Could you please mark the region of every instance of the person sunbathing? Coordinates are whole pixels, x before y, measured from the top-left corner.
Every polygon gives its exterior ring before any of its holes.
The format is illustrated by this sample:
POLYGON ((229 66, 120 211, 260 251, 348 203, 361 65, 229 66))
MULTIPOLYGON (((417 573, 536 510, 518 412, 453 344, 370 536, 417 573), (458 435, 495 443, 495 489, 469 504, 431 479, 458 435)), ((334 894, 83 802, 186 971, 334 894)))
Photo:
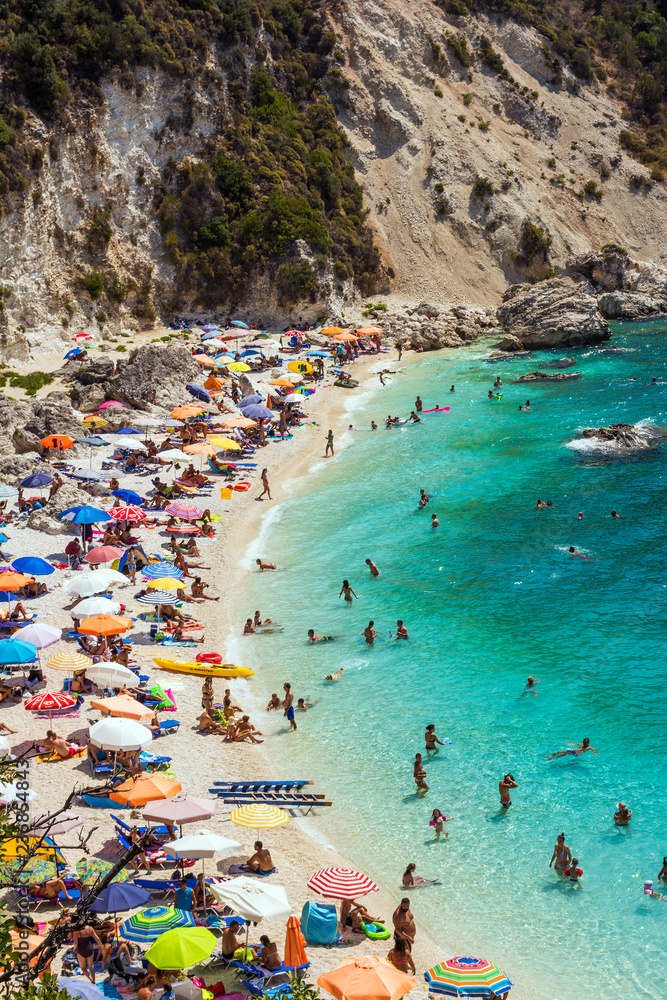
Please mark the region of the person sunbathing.
POLYGON ((12 687, 7 685, 2 681, 0 679, 0 704, 8 698, 13 702, 16 703, 20 702, 22 698, 22 694, 20 688, 12 687))
POLYGON ((88 760, 92 762, 93 766, 98 766, 108 762, 111 763, 113 758, 108 751, 102 749, 91 742, 89 742, 86 749, 86 755, 88 760))
POLYGON ((275 869, 269 850, 263 847, 263 842, 258 840, 254 844, 255 852, 253 856, 249 858, 246 864, 251 870, 266 875, 273 873, 275 869))
POLYGON ((225 728, 214 722, 214 721, 206 709, 201 714, 199 720, 199 728, 201 732, 206 733, 224 734, 228 731, 225 728))
POLYGON ((248 740, 254 744, 260 744, 265 741, 256 738, 257 735, 261 736, 263 733, 255 728, 253 724, 249 722, 249 715, 244 715, 236 725, 236 731, 234 737, 234 741, 241 741, 248 740))
POLYGON ((62 759, 68 759, 75 755, 78 750, 83 749, 77 744, 70 744, 63 738, 58 737, 54 731, 48 730, 44 741, 44 745, 48 751, 55 754, 62 759))
POLYGON ((185 603, 204 603, 203 599, 187 594, 184 588, 179 588, 176 592, 177 598, 181 601, 185 603))
POLYGON ((197 881, 193 889, 194 903, 196 908, 204 906, 204 899, 207 906, 215 904, 215 899, 206 886, 204 880, 204 876, 201 872, 197 877, 197 881))
POLYGON ((18 621, 20 616, 24 620, 30 620, 30 616, 27 614, 22 602, 18 601, 14 606, 11 612, 7 615, 5 620, 18 621))
POLYGON ((71 683, 70 690, 75 693, 81 693, 79 694, 90 693, 92 690, 92 682, 87 679, 85 669, 83 670, 75 671, 71 683))
POLYGON ((63 880, 58 878, 53 878, 40 883, 28 883, 28 893, 32 896, 39 899, 57 899, 61 891, 68 901, 74 901, 75 897, 70 896, 63 880))
MULTIPOLYGON (((183 627, 179 624, 173 629, 172 636, 175 642, 179 642, 185 639, 189 642, 202 643, 206 642, 204 636, 198 638, 189 633, 185 636, 183 631, 183 627)), ((198 624, 195 627, 204 629, 202 628, 204 627, 198 624)))
POLYGON ((27 582, 20 590, 19 593, 26 598, 34 598, 48 592, 46 585, 43 583, 38 583, 34 580, 27 582))

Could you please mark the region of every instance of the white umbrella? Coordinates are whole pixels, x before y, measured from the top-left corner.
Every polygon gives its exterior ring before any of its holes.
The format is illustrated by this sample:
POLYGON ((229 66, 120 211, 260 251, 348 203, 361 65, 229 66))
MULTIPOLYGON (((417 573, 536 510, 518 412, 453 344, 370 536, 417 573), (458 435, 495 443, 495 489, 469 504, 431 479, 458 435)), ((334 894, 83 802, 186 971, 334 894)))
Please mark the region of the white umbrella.
POLYGON ((117 615, 120 611, 120 602, 114 601, 108 598, 97 596, 92 596, 82 601, 73 608, 70 612, 71 617, 81 619, 97 615, 104 614, 117 615))
POLYGON ((132 683, 137 679, 131 670, 121 664, 115 663, 95 663, 94 665, 86 670, 86 677, 100 687, 122 687, 128 683, 132 683))
POLYGON ((259 922, 265 919, 269 922, 286 920, 292 915, 293 911, 283 887, 263 882, 259 883, 254 879, 245 876, 241 876, 226 882, 211 884, 210 890, 217 900, 227 905, 236 913, 248 921, 259 922))
POLYGON ((146 451, 147 449, 143 443, 127 436, 126 437, 120 436, 122 437, 115 437, 113 443, 117 449, 130 450, 141 450, 146 451))
POLYGON ((0 756, 5 756, 10 750, 10 746, 9 742, 5 736, 0 735, 0 756))
POLYGON ((219 347, 224 350, 228 345, 223 341, 222 341, 217 338, 210 338, 203 344, 206 348, 213 347, 219 347))
POLYGON ((89 734, 91 741, 101 749, 114 751, 143 749, 150 745, 153 737, 151 731, 136 721, 114 717, 106 717, 89 728, 89 734))
POLYGON ((44 648, 58 642, 61 638, 62 634, 62 630, 53 626, 39 622, 27 626, 21 630, 20 637, 21 639, 34 645, 38 649, 44 648))
POLYGON ((0 803, 9 804, 18 801, 24 802, 33 800, 38 795, 35 791, 31 789, 26 790, 22 788, 17 787, 18 782, 4 783, 0 782, 0 803))
POLYGON ((129 579, 113 569, 98 569, 89 573, 85 573, 66 581, 63 585, 63 590, 67 593, 79 596, 91 596, 97 594, 106 589, 115 582, 127 583, 129 579))
POLYGON ((189 455, 178 449, 170 449, 158 453, 158 459, 164 459, 168 461, 190 461, 192 457, 189 455))
POLYGON ((57 984, 60 989, 66 991, 66 995, 74 1000, 104 1000, 105 995, 101 988, 83 977, 66 977, 60 976, 57 980, 57 984))
POLYGON ((95 571, 96 575, 98 573, 107 578, 107 585, 118 583, 128 584, 128 577, 118 571, 111 568, 106 568, 106 567, 95 571))
MULTIPOLYGON (((211 858, 216 854, 223 858, 233 855, 243 849, 241 844, 206 830, 201 830, 196 833, 182 837, 168 843, 163 844, 163 849, 165 853, 178 859, 193 858, 202 860, 202 877, 204 874, 204 859, 211 858)), ((204 911, 205 909, 205 893, 204 895, 204 911)))

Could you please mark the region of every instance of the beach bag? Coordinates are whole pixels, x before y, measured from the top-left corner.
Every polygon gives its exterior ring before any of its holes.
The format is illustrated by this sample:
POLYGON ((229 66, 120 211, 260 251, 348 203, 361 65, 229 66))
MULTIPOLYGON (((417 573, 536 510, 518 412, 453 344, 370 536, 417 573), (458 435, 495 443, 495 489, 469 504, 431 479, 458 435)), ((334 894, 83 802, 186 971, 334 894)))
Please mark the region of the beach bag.
POLYGON ((301 916, 301 929, 309 945, 329 945, 338 937, 338 920, 335 905, 309 901, 304 904, 301 916))

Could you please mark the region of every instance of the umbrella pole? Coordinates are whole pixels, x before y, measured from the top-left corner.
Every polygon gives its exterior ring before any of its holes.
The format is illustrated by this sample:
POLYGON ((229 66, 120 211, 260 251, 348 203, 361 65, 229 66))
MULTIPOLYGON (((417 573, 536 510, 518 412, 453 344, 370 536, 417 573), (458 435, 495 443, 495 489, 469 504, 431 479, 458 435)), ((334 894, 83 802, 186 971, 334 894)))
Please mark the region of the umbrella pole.
POLYGON ((203 899, 204 919, 206 920, 207 913, 206 906, 206 893, 204 871, 205 873, 205 860, 206 859, 202 858, 202 887, 203 899))

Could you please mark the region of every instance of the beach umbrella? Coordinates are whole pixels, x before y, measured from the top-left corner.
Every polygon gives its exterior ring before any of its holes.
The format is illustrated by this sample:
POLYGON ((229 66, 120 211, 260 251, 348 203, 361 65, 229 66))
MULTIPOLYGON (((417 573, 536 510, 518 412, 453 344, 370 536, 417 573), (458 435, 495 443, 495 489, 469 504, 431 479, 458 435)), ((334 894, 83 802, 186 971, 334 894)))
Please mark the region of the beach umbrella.
POLYGON ((169 577, 177 579, 182 579, 183 575, 182 571, 172 564, 164 561, 160 561, 155 563, 151 563, 143 567, 141 571, 142 575, 149 579, 159 579, 163 577, 169 577))
POLYGON ((250 329, 248 325, 242 321, 238 320, 231 321, 231 326, 242 329, 246 330, 250 329))
POLYGON ((175 596, 168 593, 163 590, 160 590, 154 593, 147 593, 137 598, 138 602, 154 606, 169 605, 175 605, 179 599, 175 596))
MULTIPOLYGON (((205 876, 204 861, 217 855, 224 858, 234 855, 242 850, 242 844, 206 830, 201 830, 193 834, 180 837, 168 843, 163 844, 163 849, 166 854, 179 860, 183 860, 187 858, 202 860, 202 877, 205 876)), ((204 901, 204 913, 206 913, 206 906, 204 901)))
POLYGON ((333 340, 337 342, 349 342, 358 340, 357 336, 351 333, 344 332, 334 336, 333 340))
POLYGON ((41 692, 28 700, 23 702, 24 709, 31 711, 48 711, 51 720, 53 711, 59 711, 65 709, 74 707, 77 703, 77 697, 65 692, 41 692))
POLYGON ((111 443, 98 435, 94 435, 76 439, 76 442, 85 444, 91 447, 97 447, 106 446, 111 443))
POLYGON ((109 512, 110 516, 117 520, 133 522, 138 522, 146 519, 147 515, 141 508, 133 505, 110 508, 109 512))
POLYGON ((120 435, 133 435, 142 434, 141 430, 139 430, 133 427, 126 427, 116 430, 118 431, 113 432, 120 435))
POLYGON ((101 987, 94 984, 82 976, 74 977, 59 976, 57 979, 57 985, 59 989, 66 991, 66 996, 74 1000, 102 1000, 106 996, 101 987))
POLYGON ((227 364, 226 367, 230 370, 238 372, 242 372, 251 371, 251 367, 244 362, 238 361, 234 361, 227 364))
POLYGON ((32 819, 30 827, 30 832, 36 836, 55 836, 69 831, 83 825, 83 819, 76 813, 72 811, 65 811, 52 814, 41 814, 32 819))
POLYGON ((416 979, 398 970, 385 957, 371 956, 344 958, 337 968, 320 976, 316 983, 339 1000, 398 1000, 417 986, 416 979))
POLYGON ((160 824, 165 822, 176 824, 180 827, 189 823, 210 819, 217 810, 219 800, 198 798, 181 793, 165 801, 150 804, 143 812, 143 817, 147 822, 160 824))
POLYGON ((379 887, 367 876, 355 870, 343 867, 331 867, 316 872, 307 883, 308 887, 322 895, 332 898, 347 899, 353 899, 366 893, 379 891, 379 887))
POLYGON ((65 520, 75 524, 92 524, 110 520, 108 513, 106 511, 87 505, 77 505, 61 512, 57 515, 58 519, 65 520))
POLYGON ((32 789, 24 789, 24 781, 18 782, 0 783, 0 803, 7 805, 17 802, 25 803, 32 800, 37 797, 37 792, 32 789))
POLYGON ((287 387, 292 388, 294 384, 290 380, 283 378, 279 378, 272 381, 268 384, 274 386, 287 387))
POLYGON ((143 957, 157 969, 186 969, 202 961, 213 953, 217 943, 217 939, 211 931, 203 927, 186 927, 170 930, 162 934, 143 957))
POLYGON ((55 571, 53 566, 43 558, 35 556, 26 556, 14 560, 11 567, 20 573, 28 574, 30 576, 45 576, 50 575, 55 571))
POLYGON ((52 482, 52 475, 45 473, 35 473, 28 476, 21 481, 21 487, 32 489, 35 488, 42 488, 48 485, 52 482))
POLYGON ((306 357, 310 357, 312 356, 325 358, 331 358, 331 352, 323 350, 315 349, 316 350, 311 350, 307 352, 306 357))
POLYGON ((148 802, 172 797, 182 790, 181 784, 164 777, 159 774, 143 774, 129 779, 114 789, 109 796, 112 800, 124 805, 135 807, 145 806, 148 802))
POLYGON ((22 640, 34 645, 38 650, 54 644, 60 640, 62 635, 62 629, 40 622, 34 622, 21 629, 20 633, 22 640))
POLYGON ((188 461, 188 455, 180 449, 170 449, 159 453, 157 457, 160 461, 165 460, 171 462, 188 461))
POLYGON ((125 939, 139 943, 153 941, 167 931, 183 927, 193 927, 195 923, 193 913, 172 907, 156 906, 141 910, 127 918, 119 927, 119 935, 125 939))
POLYGON ((223 389, 223 384, 214 374, 210 374, 204 384, 204 387, 208 390, 217 391, 223 389))
POLYGON ((341 327, 331 326, 333 327, 328 327, 320 331, 322 336, 332 337, 345 332, 341 327))
POLYGON ((176 408, 170 412, 170 416, 180 420, 186 420, 193 416, 197 416, 204 412, 204 408, 202 406, 193 404, 187 404, 176 408))
POLYGON ((290 916, 287 922, 287 927, 284 952, 284 964, 287 969, 298 969, 308 964, 308 958, 305 949, 306 942, 301 930, 300 920, 295 916, 290 916))
POLYGON ((99 700, 91 700, 90 704, 92 709, 97 709, 106 715, 135 721, 152 719, 154 713, 153 709, 126 695, 119 695, 99 700))
POLYGON ((262 353, 260 350, 256 348, 249 347, 240 352, 240 358, 250 356, 254 356, 262 353))
POLYGON ((18 490, 16 487, 9 485, 0 485, 0 499, 6 499, 14 497, 18 495, 18 490))
POLYGON ((184 451, 189 454, 198 454, 202 455, 207 454, 212 456, 216 454, 216 450, 209 442, 198 442, 196 443, 185 446, 184 451))
POLYGON ((50 435, 39 441, 41 445, 49 449, 67 449, 74 445, 75 441, 67 435, 50 435))
POLYGON ((244 409, 246 406, 261 403, 264 401, 264 396, 260 393, 255 393, 248 396, 243 397, 238 404, 239 408, 244 409))
POLYGON ((151 894, 145 888, 128 883, 122 883, 112 882, 103 889, 89 907, 91 912, 111 912, 115 913, 144 905, 150 900, 151 894))
MULTIPOLYGON (((27 856, 52 862, 65 863, 65 859, 55 843, 50 837, 39 838, 30 835, 23 837, 6 839, 0 842, 0 860, 7 861, 19 859, 23 860, 27 856)), ((5 788, 11 787, 5 784, 5 788)))
POLYGON ((76 671, 84 669, 92 665, 92 659, 79 652, 72 650, 67 650, 60 652, 51 654, 47 660, 46 667, 69 671, 76 671))
POLYGON ((111 751, 144 749, 152 743, 152 732, 137 721, 115 717, 106 717, 90 727, 89 732, 90 741, 101 749, 111 751))
POLYGON ((172 577, 166 577, 155 580, 150 580, 147 584, 148 589, 164 590, 168 591, 181 589, 184 585, 183 581, 172 577))
POLYGON ((85 332, 81 332, 81 333, 74 335, 71 340, 75 341, 81 339, 87 340, 91 340, 93 339, 91 334, 85 332))
POLYGON ((247 828, 256 828, 259 835, 259 828, 274 828, 286 824, 289 820, 288 813, 277 807, 261 803, 254 803, 237 808, 231 812, 230 819, 236 825, 247 828))
POLYGON ((200 529, 194 525, 177 525, 165 529, 167 533, 183 535, 200 535, 201 533, 200 529))
POLYGON ((143 499, 139 494, 134 491, 126 489, 120 489, 113 492, 112 495, 126 504, 136 505, 140 505, 144 503, 143 499))
POLYGON ((107 477, 106 473, 95 471, 90 468, 88 469, 77 470, 70 473, 71 477, 84 481, 101 481, 107 477))
POLYGON ((221 420, 222 427, 233 428, 238 427, 244 429, 257 426, 257 422, 247 417, 237 416, 235 417, 229 417, 222 421, 221 420))
POLYGON ((146 451, 147 449, 143 443, 131 437, 119 437, 114 440, 114 445, 116 449, 134 451, 146 451))
POLYGON ((278 415, 264 405, 258 404, 252 404, 243 408, 243 415, 256 420, 261 420, 270 419, 278 415))
POLYGON ((305 361, 294 361, 289 363, 287 367, 291 371, 302 374, 305 373, 312 373, 313 369, 312 365, 305 361))
POLYGON ((108 425, 108 421, 102 417, 95 414, 91 414, 83 418, 83 424, 88 428, 102 427, 108 425))
POLYGON ((513 984, 500 968, 488 960, 469 956, 457 956, 442 962, 425 973, 429 993, 438 993, 454 997, 489 997, 493 990, 493 995, 499 998, 507 996, 513 984))
POLYGON ((108 586, 118 583, 127 584, 128 580, 122 573, 109 567, 104 567, 91 572, 89 575, 106 579, 108 586))
POLYGON ((215 365, 215 361, 211 358, 204 354, 198 354, 193 357, 194 361, 203 366, 209 367, 213 367, 215 365))
POLYGON ((263 920, 270 922, 287 920, 293 912, 285 891, 282 886, 261 882, 245 876, 238 877, 221 883, 214 883, 209 886, 210 891, 218 901, 224 903, 247 922, 259 923, 263 920))
POLYGON ((204 511, 195 505, 184 501, 177 501, 173 502, 166 507, 166 513, 170 514, 175 517, 185 519, 196 519, 202 517, 204 511))
POLYGON ((84 353, 84 348, 76 347, 67 352, 63 359, 68 360, 81 354, 84 353))
POLYGON ((106 401, 98 406, 98 410, 104 410, 112 407, 119 408, 124 408, 124 404, 122 402, 115 400, 106 401))
POLYGON ((84 561, 94 564, 111 562, 115 559, 120 558, 123 554, 124 550, 112 545, 105 545, 90 549, 86 556, 84 556, 84 561))
POLYGON ((225 349, 225 342, 215 337, 212 336, 207 339, 205 346, 208 348, 220 348, 225 349))
POLYGON ((0 590, 11 591, 18 590, 25 586, 27 583, 32 582, 32 577, 25 575, 13 570, 7 570, 0 573, 0 590))
MULTIPOLYGON (((77 874, 82 883, 88 885, 105 875, 114 867, 114 864, 99 858, 91 857, 79 859, 76 864, 76 868, 77 874)), ((125 882, 129 880, 132 873, 129 871, 121 870, 114 878, 111 884, 118 882, 125 882)))
POLYGON ((114 601, 108 598, 99 596, 93 596, 84 599, 78 604, 70 610, 70 616, 79 620, 91 617, 97 615, 115 615, 119 614, 121 607, 120 602, 114 601))
POLYGON ((196 398, 204 402, 209 403, 211 402, 210 394, 206 388, 197 384, 192 383, 188 383, 185 387, 190 394, 196 398))
POLYGON ((37 650, 35 645, 17 638, 12 637, 0 641, 0 664, 4 665, 30 663, 37 659, 37 650))
POLYGON ((99 687, 111 687, 109 688, 121 687, 127 684, 132 684, 136 681, 136 677, 131 670, 119 663, 111 662, 98 662, 86 671, 86 677, 99 687))
MULTIPOLYGON (((7 867, 12 873, 12 879, 18 882, 26 884, 31 883, 40 883, 49 879, 58 878, 58 868, 55 862, 37 858, 30 858, 24 863, 24 859, 18 859, 10 863, 7 867)), ((31 830, 30 832, 36 837, 40 836, 37 831, 31 830)))
POLYGON ((132 619, 124 616, 104 614, 93 616, 82 621, 78 629, 81 634, 88 634, 97 636, 101 635, 105 636, 118 635, 128 630, 132 624, 132 619))
POLYGON ((80 597, 88 597, 106 590, 110 584, 109 579, 103 575, 103 570, 98 569, 89 573, 82 574, 64 582, 63 589, 66 593, 80 597))
POLYGON ((356 334, 358 335, 373 336, 381 334, 383 332, 383 328, 379 328, 371 326, 367 326, 357 329, 356 334))

